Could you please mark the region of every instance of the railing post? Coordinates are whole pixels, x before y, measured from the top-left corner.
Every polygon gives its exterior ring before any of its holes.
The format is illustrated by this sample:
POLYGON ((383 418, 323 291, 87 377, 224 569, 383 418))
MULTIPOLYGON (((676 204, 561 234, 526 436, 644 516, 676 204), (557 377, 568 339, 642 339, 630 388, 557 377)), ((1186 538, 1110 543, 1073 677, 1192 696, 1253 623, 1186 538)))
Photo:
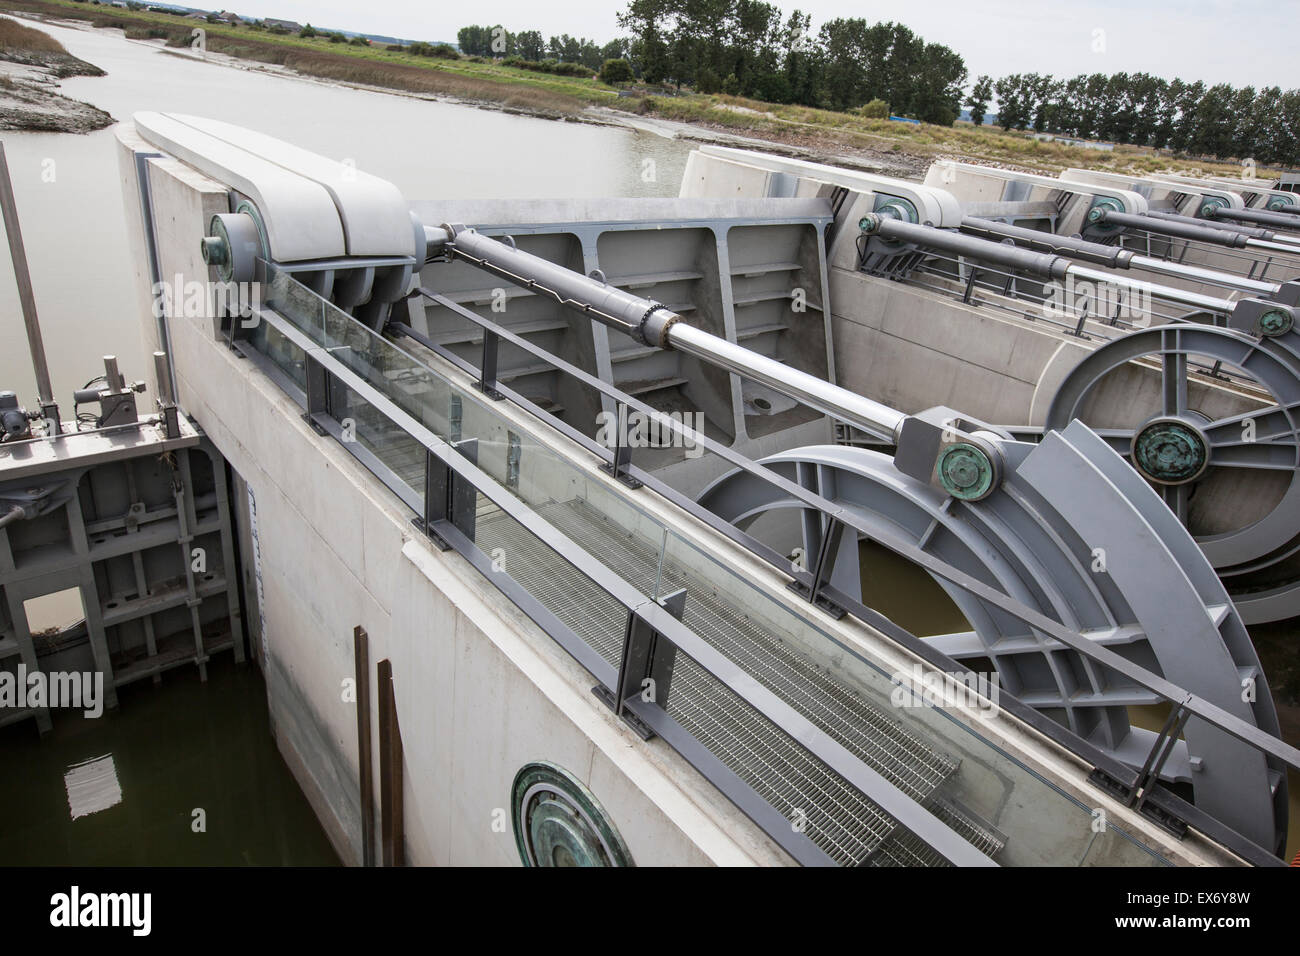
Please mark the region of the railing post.
MULTIPOLYGON (((642 618, 634 609, 629 609, 618 674, 614 691, 598 685, 593 691, 621 718, 644 739, 653 738, 654 732, 624 705, 631 697, 638 696, 646 703, 665 711, 676 658, 676 647, 642 618)), ((658 604, 680 621, 684 614, 688 590, 682 588, 657 600, 658 604)))
MULTIPOLYGON (((426 462, 424 498, 424 515, 416 522, 443 552, 452 547, 437 531, 437 525, 442 522, 451 523, 471 541, 475 541, 476 527, 477 491, 473 485, 458 474, 453 468, 430 451, 426 451, 426 462)), ((450 444, 473 463, 478 464, 478 438, 472 438, 450 444)))
POLYGON ((1140 811, 1151 790, 1158 782, 1160 772, 1175 747, 1179 736, 1191 713, 1184 708, 1184 702, 1174 702, 1174 706, 1155 741, 1138 776, 1136 784, 1128 802, 1135 809, 1140 811))
POLYGON ((614 440, 614 446, 611 450, 611 461, 601 467, 627 486, 635 489, 642 487, 642 482, 631 476, 628 470, 631 464, 632 446, 628 439, 628 427, 629 409, 625 402, 618 402, 616 406, 616 426, 614 440))
POLYGON ((306 410, 303 417, 321 436, 328 433, 316 420, 316 416, 330 414, 330 387, 329 375, 325 367, 308 351, 304 357, 304 367, 306 387, 306 410))
POLYGON ((483 345, 480 369, 480 380, 474 385, 492 400, 501 400, 503 396, 496 388, 497 382, 498 355, 499 349, 499 337, 495 331, 483 327, 483 345))
POLYGON ((809 595, 809 603, 818 604, 821 590, 832 574, 839 549, 845 525, 834 517, 828 517, 828 526, 822 535, 809 595))
POLYGON ((846 615, 846 610, 835 602, 823 596, 821 592, 830 579, 840 550, 845 524, 834 516, 826 516, 826 524, 823 529, 821 512, 811 513, 806 508, 803 517, 805 539, 808 551, 807 557, 813 560, 809 582, 802 581, 798 573, 788 588, 838 620, 846 615), (816 548, 815 557, 811 552, 816 548))

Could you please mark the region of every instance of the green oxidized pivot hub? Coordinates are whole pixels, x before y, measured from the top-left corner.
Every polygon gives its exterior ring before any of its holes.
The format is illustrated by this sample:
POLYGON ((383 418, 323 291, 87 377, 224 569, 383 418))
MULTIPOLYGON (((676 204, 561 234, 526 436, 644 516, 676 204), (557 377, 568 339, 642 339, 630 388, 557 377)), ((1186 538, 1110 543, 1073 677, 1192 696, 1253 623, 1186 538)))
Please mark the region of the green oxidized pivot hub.
POLYGON ((205 264, 215 267, 223 280, 229 280, 231 272, 230 240, 224 224, 219 218, 214 216, 210 226, 212 234, 203 238, 201 242, 201 254, 205 264))
POLYGON ((525 866, 548 867, 617 867, 634 865, 629 852, 619 833, 598 800, 582 783, 561 767, 547 762, 525 764, 517 773, 512 790, 512 816, 518 852, 525 866))
POLYGON ((1198 477, 1208 464, 1208 446, 1198 429, 1187 423, 1175 420, 1158 420, 1145 425, 1136 435, 1133 442, 1133 457, 1140 471, 1155 481, 1165 484, 1181 484, 1198 477))
POLYGON ((975 500, 981 498, 990 490, 995 476, 993 466, 987 454, 977 446, 966 442, 959 442, 947 446, 941 453, 936 465, 936 471, 940 484, 950 495, 965 500, 975 500))
POLYGON ((1273 309, 1260 316, 1260 330, 1264 335, 1272 337, 1285 334, 1290 331, 1294 323, 1293 316, 1289 311, 1280 309, 1273 309))

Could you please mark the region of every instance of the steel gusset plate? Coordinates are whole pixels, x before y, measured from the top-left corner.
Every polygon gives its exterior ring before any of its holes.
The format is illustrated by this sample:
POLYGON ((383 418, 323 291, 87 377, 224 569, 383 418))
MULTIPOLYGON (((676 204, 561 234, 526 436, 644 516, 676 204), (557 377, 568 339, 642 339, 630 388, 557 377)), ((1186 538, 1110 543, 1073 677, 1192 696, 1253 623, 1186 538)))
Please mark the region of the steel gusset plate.
MULTIPOLYGON (((1060 385, 1047 414, 1046 428, 1059 430, 1078 418, 1096 429, 1122 455, 1142 471, 1134 456, 1136 433, 1150 437, 1164 422, 1186 431, 1161 446, 1170 456, 1170 472, 1147 477, 1207 555, 1247 623, 1280 620, 1300 614, 1300 354, 1294 334, 1266 340, 1228 329, 1180 324, 1138 331, 1102 346, 1085 357, 1060 385), (1216 362, 1236 380, 1230 388, 1198 371, 1197 366, 1213 368, 1216 362), (1191 465, 1181 475, 1176 468, 1188 462, 1187 445, 1205 460, 1199 473, 1190 478, 1191 465)), ((1150 468, 1155 441, 1138 451, 1150 468)))
MULTIPOLYGON (((812 446, 772 456, 762 463, 843 508, 867 539, 876 530, 900 538, 1276 736, 1278 720, 1251 641, 1221 582, 1185 529, 1146 482, 1086 426, 1077 422, 1037 444, 1004 443, 1008 473, 1001 487, 984 501, 962 503, 899 473, 887 455, 848 446, 812 446), (1243 701, 1245 676, 1254 680, 1255 701, 1243 701)), ((951 657, 980 672, 991 661, 1004 688, 1127 764, 1140 767, 1157 735, 1130 723, 1129 706, 1156 703, 1156 694, 1030 628, 1010 614, 934 576, 965 617, 971 631, 926 638, 951 657)), ((1192 719, 1161 776, 1192 784, 1196 805, 1270 849, 1286 825, 1285 779, 1279 762, 1203 721, 1192 719)), ((804 508, 803 504, 758 476, 739 470, 717 480, 699 498, 704 506, 744 529, 775 509, 804 508)), ((801 541, 766 541, 784 553, 801 541)), ((792 522, 766 522, 763 526, 793 526, 792 522)))

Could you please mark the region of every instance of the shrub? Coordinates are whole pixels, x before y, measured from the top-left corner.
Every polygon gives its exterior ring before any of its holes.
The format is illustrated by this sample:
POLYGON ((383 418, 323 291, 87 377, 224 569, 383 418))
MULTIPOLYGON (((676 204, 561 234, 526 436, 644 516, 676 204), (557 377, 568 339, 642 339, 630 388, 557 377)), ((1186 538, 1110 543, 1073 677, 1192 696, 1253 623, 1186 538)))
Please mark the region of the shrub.
POLYGON ((635 77, 630 63, 625 59, 606 59, 600 71, 599 77, 602 82, 612 86, 620 83, 631 82, 635 77))
POLYGON ((540 61, 528 61, 517 55, 511 55, 501 61, 502 65, 531 71, 563 76, 592 77, 592 70, 579 63, 560 62, 552 59, 540 61))
POLYGON ((874 99, 861 107, 858 111, 860 115, 866 118, 887 119, 890 115, 890 111, 889 104, 880 99, 874 99))

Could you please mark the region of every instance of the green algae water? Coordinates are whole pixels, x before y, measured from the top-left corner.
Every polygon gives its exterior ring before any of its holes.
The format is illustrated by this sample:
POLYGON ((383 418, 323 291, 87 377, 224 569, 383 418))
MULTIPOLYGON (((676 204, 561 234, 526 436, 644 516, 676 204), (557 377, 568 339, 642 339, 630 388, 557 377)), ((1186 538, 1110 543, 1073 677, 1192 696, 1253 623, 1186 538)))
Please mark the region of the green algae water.
POLYGON ((208 661, 208 681, 201 682, 196 667, 181 667, 164 674, 160 685, 145 680, 119 689, 119 707, 97 719, 87 719, 78 711, 53 711, 54 730, 42 738, 31 719, 0 728, 0 865, 147 866, 338 865, 339 860, 271 738, 265 686, 255 664, 235 665, 227 652, 208 661), (91 770, 94 801, 88 805, 79 781, 91 770))

